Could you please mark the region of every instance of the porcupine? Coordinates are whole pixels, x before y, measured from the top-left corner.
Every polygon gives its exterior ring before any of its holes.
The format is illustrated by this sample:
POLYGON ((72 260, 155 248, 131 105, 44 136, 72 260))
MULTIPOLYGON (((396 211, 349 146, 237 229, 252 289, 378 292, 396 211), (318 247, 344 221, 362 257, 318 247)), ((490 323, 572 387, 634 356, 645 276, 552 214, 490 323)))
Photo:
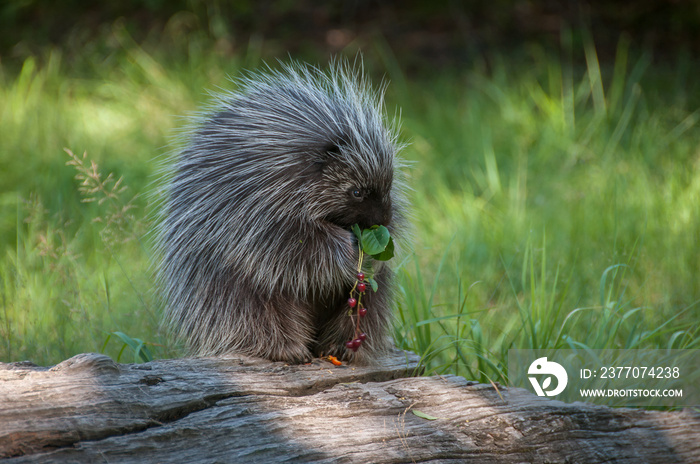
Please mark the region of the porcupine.
POLYGON ((398 244, 405 225, 406 206, 396 121, 387 119, 383 104, 383 88, 373 91, 362 71, 343 62, 334 62, 328 71, 296 63, 283 65, 281 69, 251 73, 237 80, 238 90, 214 94, 213 108, 196 124, 182 150, 172 159, 157 236, 160 250, 159 277, 165 299, 167 323, 185 341, 192 355, 219 355, 233 352, 293 363, 307 362, 314 356, 334 355, 344 360, 371 360, 391 346, 392 269, 382 263, 373 263, 378 291, 368 291, 362 299, 369 312, 361 321, 367 339, 355 354, 344 343, 353 338, 355 327, 347 302, 356 278, 359 250, 351 226, 356 223, 363 229, 376 225, 385 225, 398 244))

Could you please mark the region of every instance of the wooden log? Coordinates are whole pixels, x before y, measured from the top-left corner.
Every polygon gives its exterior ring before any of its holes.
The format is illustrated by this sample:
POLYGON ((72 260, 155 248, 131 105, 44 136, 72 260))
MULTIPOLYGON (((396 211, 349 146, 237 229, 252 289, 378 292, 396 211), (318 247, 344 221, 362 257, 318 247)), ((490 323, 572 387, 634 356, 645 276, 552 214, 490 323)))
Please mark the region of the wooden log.
POLYGON ((414 377, 419 359, 413 354, 398 351, 372 366, 335 366, 321 359, 299 367, 239 356, 224 358, 196 358, 156 361, 138 365, 117 363, 100 354, 80 354, 49 369, 26 363, 0 364, 0 457, 10 462, 179 462, 196 463, 237 462, 408 463, 412 462, 555 463, 700 463, 700 413, 688 410, 674 412, 617 409, 580 403, 569 404, 538 397, 522 389, 479 384, 456 376, 414 377))

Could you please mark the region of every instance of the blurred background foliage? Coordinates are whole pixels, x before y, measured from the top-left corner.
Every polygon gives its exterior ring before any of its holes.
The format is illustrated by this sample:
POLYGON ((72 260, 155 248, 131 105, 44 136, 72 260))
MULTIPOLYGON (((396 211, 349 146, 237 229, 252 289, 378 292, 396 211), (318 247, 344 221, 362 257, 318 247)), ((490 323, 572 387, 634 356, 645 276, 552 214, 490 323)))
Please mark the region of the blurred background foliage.
POLYGON ((80 1, 9 0, 0 10, 0 361, 28 360, 47 365, 84 351, 102 351, 126 361, 182 355, 181 348, 159 329, 160 304, 152 281, 150 237, 158 163, 189 115, 208 102, 208 91, 236 86, 228 77, 291 58, 322 65, 334 54, 354 59, 361 51, 366 69, 375 82, 388 81, 387 110, 401 113, 413 188, 414 252, 398 259, 397 345, 421 353, 430 372, 451 372, 482 380, 506 381, 508 348, 697 348, 700 292, 698 241, 700 237, 700 7, 698 2, 651 0, 637 2, 479 1, 248 1, 224 2, 147 0, 88 4, 80 1))
POLYGON ((195 35, 217 43, 219 51, 240 55, 256 43, 264 43, 265 55, 315 55, 343 50, 349 42, 358 40, 365 46, 380 37, 395 51, 405 65, 425 70, 427 58, 433 64, 457 64, 459 59, 495 48, 513 47, 529 40, 556 46, 561 29, 568 26, 586 26, 607 56, 614 52, 620 33, 625 33, 636 43, 646 49, 672 54, 681 48, 698 49, 700 34, 700 22, 697 2, 677 0, 641 0, 636 2, 595 0, 563 2, 552 0, 451 0, 434 2, 423 0, 386 1, 364 0, 317 2, 310 0, 215 1, 195 0, 132 0, 117 2, 86 2, 78 0, 55 2, 48 0, 8 0, 0 10, 0 26, 3 30, 0 45, 4 55, 9 51, 16 56, 27 52, 38 53, 49 44, 65 46, 70 43, 88 45, 108 37, 114 20, 122 20, 130 34, 138 44, 160 35, 171 35, 170 39, 191 40, 195 35))

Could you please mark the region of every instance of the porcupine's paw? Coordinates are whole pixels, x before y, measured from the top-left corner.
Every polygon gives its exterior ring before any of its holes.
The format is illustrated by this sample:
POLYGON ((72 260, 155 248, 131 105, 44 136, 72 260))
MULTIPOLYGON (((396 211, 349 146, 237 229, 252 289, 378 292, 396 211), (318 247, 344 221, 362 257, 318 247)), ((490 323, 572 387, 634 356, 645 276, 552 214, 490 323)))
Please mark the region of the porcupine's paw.
POLYGON ((322 358, 330 356, 334 356, 340 360, 347 361, 351 359, 352 352, 345 347, 344 344, 334 344, 330 345, 322 346, 317 346, 313 353, 318 357, 322 358))
POLYGON ((321 357, 333 356, 342 361, 353 362, 358 359, 358 352, 351 349, 346 346, 347 341, 353 340, 354 330, 354 326, 348 316, 343 314, 326 325, 319 335, 313 351, 316 356, 321 357))
POLYGON ((285 362, 289 364, 302 364, 310 362, 312 360, 313 356, 310 350, 302 343, 287 343, 268 358, 273 361, 278 361, 285 362))
POLYGON ((325 349, 316 351, 317 356, 323 358, 329 356, 333 356, 340 360, 348 363, 361 365, 369 363, 368 353, 359 350, 355 352, 345 346, 345 342, 326 346, 325 349))

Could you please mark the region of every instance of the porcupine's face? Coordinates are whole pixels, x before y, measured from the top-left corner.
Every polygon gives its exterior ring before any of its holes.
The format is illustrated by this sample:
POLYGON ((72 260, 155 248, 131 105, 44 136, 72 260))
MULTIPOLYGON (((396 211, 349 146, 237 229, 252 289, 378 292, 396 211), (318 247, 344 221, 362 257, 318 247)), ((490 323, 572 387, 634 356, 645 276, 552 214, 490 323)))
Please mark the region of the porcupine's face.
POLYGON ((392 211, 391 190, 393 178, 393 169, 392 165, 393 153, 389 153, 390 147, 381 147, 376 149, 379 153, 358 155, 352 147, 330 144, 324 149, 328 156, 321 166, 321 173, 325 190, 323 194, 328 212, 323 219, 348 230, 353 224, 357 224, 363 229, 376 225, 390 226, 392 219, 392 211), (369 165, 363 161, 369 158, 384 161, 369 165))

